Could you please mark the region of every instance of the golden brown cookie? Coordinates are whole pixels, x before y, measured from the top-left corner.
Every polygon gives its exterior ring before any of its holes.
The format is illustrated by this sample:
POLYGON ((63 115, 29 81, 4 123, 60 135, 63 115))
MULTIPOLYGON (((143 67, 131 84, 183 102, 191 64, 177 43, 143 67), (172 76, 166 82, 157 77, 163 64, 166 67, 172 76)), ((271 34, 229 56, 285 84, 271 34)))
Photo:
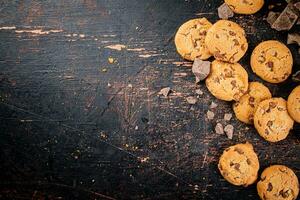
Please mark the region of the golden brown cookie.
POLYGON ((262 8, 264 4, 264 0, 225 0, 225 3, 231 8, 233 12, 240 14, 253 14, 257 12, 262 8))
POLYGON ((285 81, 290 75, 292 71, 293 61, 292 55, 289 49, 285 45, 278 41, 272 40, 268 40, 270 41, 265 41, 259 44, 254 50, 251 56, 251 65, 253 72, 257 74, 262 79, 271 83, 279 83, 285 81))
POLYGON ((230 147, 225 150, 220 158, 219 162, 218 167, 222 176, 229 182, 234 185, 240 186, 242 185, 246 187, 247 186, 254 183, 258 176, 259 165, 259 161, 257 156, 253 149, 253 147, 249 142, 244 144, 238 144, 230 147))
POLYGON ((233 100, 237 101, 247 92, 248 88, 248 75, 245 69, 241 65, 237 63, 233 64, 215 60, 211 64, 211 71, 209 75, 206 79, 206 85, 208 89, 216 98, 227 101, 231 101, 233 100))
POLYGON ((205 39, 205 43, 211 53, 214 55, 215 59, 227 62, 234 63, 238 62, 243 56, 246 52, 248 48, 248 45, 246 37, 245 32, 239 25, 234 22, 226 20, 220 20, 214 24, 208 31, 205 39))
POLYGON ((262 200, 296 200, 299 192, 299 184, 298 179, 294 172, 289 168, 285 166, 281 165, 274 165, 265 169, 261 175, 261 179, 257 184, 257 188, 258 194, 262 200))
POLYGON ((237 118, 238 119, 243 122, 249 124, 253 124, 253 120, 255 111, 259 103, 264 100, 267 99, 271 98, 272 96, 268 88, 261 83, 257 82, 252 82, 249 84, 249 88, 247 93, 241 97, 239 101, 234 103, 233 105, 233 109, 235 114, 237 118))
POLYGON ((178 53, 184 58, 192 61, 197 57, 204 60, 204 59, 208 59, 211 55, 208 49, 205 45, 205 39, 208 29, 213 25, 205 18, 200 18, 198 19, 193 19, 188 21, 181 26, 178 30, 175 37, 175 43, 178 53))
POLYGON ((288 98, 287 105, 288 111, 290 115, 296 122, 300 123, 300 85, 295 88, 294 89, 291 93, 288 98))
POLYGON ((286 102, 283 98, 272 98, 263 101, 259 103, 258 107, 254 115, 254 125, 259 134, 265 139, 270 142, 277 142, 282 140, 286 138, 293 126, 294 121, 289 115, 287 111, 287 107, 286 102))

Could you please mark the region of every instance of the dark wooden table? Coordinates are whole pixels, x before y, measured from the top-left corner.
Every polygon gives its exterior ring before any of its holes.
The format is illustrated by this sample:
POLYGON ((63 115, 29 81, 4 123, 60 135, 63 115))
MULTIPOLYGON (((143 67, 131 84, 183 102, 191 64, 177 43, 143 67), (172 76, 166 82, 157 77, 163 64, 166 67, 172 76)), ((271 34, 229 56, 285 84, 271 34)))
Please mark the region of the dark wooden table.
MULTIPOLYGON (((174 33, 181 24, 191 18, 206 17, 214 23, 218 18, 216 9, 223 2, 208 0, 72 0, 67 1, 59 0, 1 0, 0 5, 0 168, 0 199, 231 199, 258 199, 255 184, 246 188, 232 186, 223 179, 217 169, 218 159, 224 148, 237 143, 248 141, 253 144, 260 160, 261 170, 272 164, 284 164, 291 167, 300 178, 300 132, 298 123, 286 140, 275 144, 270 144, 259 137, 254 128, 239 122, 235 117, 229 122, 235 126, 234 140, 229 140, 223 135, 216 135, 213 130, 216 123, 222 121, 224 113, 232 113, 231 103, 217 100, 208 92, 204 84, 195 85, 189 62, 184 62, 176 53, 173 40, 174 33), (198 87, 204 91, 197 104, 191 107, 184 99, 188 96, 196 96, 195 91, 198 87), (214 111, 216 115, 215 120, 209 121, 204 116, 213 100, 219 105, 214 111), (168 98, 156 95, 160 89, 168 86, 172 88, 173 92, 168 98), (113 58, 113 63, 109 64, 109 58, 113 58), (111 48, 121 48, 120 52, 111 48)), ((287 33, 273 31, 263 19, 269 13, 267 4, 261 11, 253 16, 236 16, 232 19, 245 28, 250 45, 247 55, 240 62, 249 71, 249 80, 260 80, 252 72, 249 66, 250 53, 261 40, 276 39, 286 42, 287 33)), ((289 80, 279 85, 266 84, 271 90, 273 95, 286 98, 296 84, 289 80)), ((294 57, 294 72, 299 69, 300 60, 297 45, 289 45, 294 57)), ((281 10, 285 5, 284 1, 272 1, 283 3, 273 9, 281 10)), ((298 26, 290 32, 300 31, 298 26)))

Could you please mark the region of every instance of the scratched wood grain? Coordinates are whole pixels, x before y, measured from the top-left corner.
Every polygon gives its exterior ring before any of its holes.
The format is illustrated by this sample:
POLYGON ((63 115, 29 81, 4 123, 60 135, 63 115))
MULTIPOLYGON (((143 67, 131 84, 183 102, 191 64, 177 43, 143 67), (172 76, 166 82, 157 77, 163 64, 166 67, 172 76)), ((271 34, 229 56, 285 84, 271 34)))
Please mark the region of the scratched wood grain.
MULTIPOLYGON (((0 168, 0 199, 257 199, 255 185, 245 188, 232 186, 222 178, 217 169, 217 161, 224 148, 239 142, 251 141, 259 156, 261 169, 275 163, 289 165, 300 178, 300 136, 298 123, 286 140, 275 144, 268 143, 258 136, 254 128, 241 123, 234 117, 231 121, 235 128, 233 140, 228 140, 225 136, 213 134, 213 128, 217 122, 221 121, 225 113, 232 113, 231 103, 216 100, 207 90, 204 84, 195 85, 189 62, 184 61, 177 55, 173 42, 174 33, 181 24, 189 19, 197 17, 206 17, 214 23, 218 18, 216 10, 222 1, 197 0, 120 0, 116 1, 100 0, 39 1, 35 0, 1 0, 0 5, 0 168), (188 96, 196 96, 195 90, 199 88, 204 91, 197 104, 191 107, 184 99, 188 96), (204 116, 213 100, 219 105, 214 111, 217 117, 210 122, 204 116), (165 86, 171 87, 173 91, 167 99, 158 95, 158 91, 165 86), (113 59, 111 64, 109 58, 113 59)), ((270 39, 277 39, 285 42, 287 33, 271 30, 264 19, 268 11, 266 4, 260 12, 252 16, 236 16, 232 19, 245 28, 250 45, 248 53, 241 62, 248 72, 250 80, 261 80, 252 73, 249 64, 249 54, 260 41, 270 39)), ((296 84, 289 80, 279 85, 266 84, 271 90, 273 95, 286 98, 296 84)), ((294 71, 299 70, 300 59, 295 45, 289 45, 294 57, 294 71)), ((276 1, 282 4, 273 8, 279 10, 285 6, 284 1, 276 1)), ((290 32, 299 32, 298 26, 290 32)), ((267 1, 267 4, 274 4, 275 1, 267 1)))

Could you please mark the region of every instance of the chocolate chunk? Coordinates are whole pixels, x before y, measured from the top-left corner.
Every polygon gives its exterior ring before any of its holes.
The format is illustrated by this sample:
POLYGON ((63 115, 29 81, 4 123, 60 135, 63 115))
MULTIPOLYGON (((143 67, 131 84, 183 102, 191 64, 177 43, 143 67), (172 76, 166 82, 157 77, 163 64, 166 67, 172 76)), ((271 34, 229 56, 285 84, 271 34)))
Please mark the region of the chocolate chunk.
POLYGON ((221 123, 217 123, 216 127, 215 128, 215 132, 218 134, 224 134, 224 132, 223 125, 221 123))
POLYGON ((271 61, 270 61, 266 63, 267 67, 270 68, 271 71, 273 71, 274 63, 271 61))
POLYGON ((279 195, 280 195, 284 198, 288 198, 289 196, 289 190, 285 191, 284 190, 280 190, 279 195))
POLYGON ((231 36, 235 36, 236 34, 236 33, 230 30, 229 33, 231 36))
POLYGON ((192 105, 196 104, 198 100, 196 97, 190 96, 186 98, 187 102, 192 105))
POLYGON ((266 19, 268 23, 272 26, 273 24, 276 20, 280 14, 280 13, 275 12, 271 11, 268 13, 267 19, 266 19))
POLYGON ((288 4, 286 8, 284 10, 278 17, 272 25, 271 28, 272 28, 278 31, 289 30, 291 29, 293 25, 297 22, 298 16, 298 11, 294 8, 293 4, 288 4))
POLYGON ((235 84, 237 84, 236 80, 232 80, 231 83, 232 87, 235 88, 238 86, 235 84))
POLYGON ((228 138, 228 139, 232 139, 233 137, 234 127, 233 126, 229 124, 230 125, 226 125, 224 129, 225 132, 228 138))
POLYGON ((166 87, 166 88, 161 89, 159 93, 159 94, 164 96, 167 97, 171 91, 170 87, 166 87))
POLYGON ((300 82, 300 70, 298 71, 294 74, 292 76, 292 80, 295 82, 300 82))
POLYGON ((234 16, 234 14, 232 10, 230 8, 226 3, 223 3, 218 9, 218 14, 219 18, 224 19, 228 19, 234 16))
POLYGON ((233 40, 235 46, 238 46, 239 44, 238 40, 236 39, 233 40))
POLYGON ((293 43, 298 44, 299 47, 300 45, 300 34, 296 33, 290 33, 292 34, 288 34, 287 40, 287 44, 295 44, 293 43))
POLYGON ((300 10, 300 2, 298 2, 294 4, 294 6, 299 12, 300 10))
POLYGON ((211 62, 207 61, 203 61, 199 58, 196 58, 194 61, 192 69, 192 71, 196 78, 196 83, 198 83, 203 80, 209 75, 211 68, 211 62))
POLYGON ((211 109, 213 109, 217 107, 219 105, 214 102, 212 102, 210 106, 211 109))
POLYGON ((266 61, 266 58, 262 55, 258 57, 258 62, 262 64, 263 63, 266 61))
POLYGON ((273 121, 269 121, 268 120, 267 125, 269 128, 273 125, 273 121))
POLYGON ((243 150, 239 148, 235 148, 234 151, 238 152, 240 154, 244 154, 243 150))
POLYGON ((273 185, 270 183, 268 183, 268 186, 267 191, 269 191, 269 192, 273 190, 273 185))
POLYGON ((197 93, 195 94, 202 95, 203 95, 203 91, 199 89, 198 88, 195 92, 197 93))
POLYGON ((239 163, 235 163, 234 167, 235 169, 235 170, 239 171, 240 169, 240 164, 239 163))
POLYGON ((248 165, 251 165, 251 160, 247 158, 246 162, 247 162, 248 165))

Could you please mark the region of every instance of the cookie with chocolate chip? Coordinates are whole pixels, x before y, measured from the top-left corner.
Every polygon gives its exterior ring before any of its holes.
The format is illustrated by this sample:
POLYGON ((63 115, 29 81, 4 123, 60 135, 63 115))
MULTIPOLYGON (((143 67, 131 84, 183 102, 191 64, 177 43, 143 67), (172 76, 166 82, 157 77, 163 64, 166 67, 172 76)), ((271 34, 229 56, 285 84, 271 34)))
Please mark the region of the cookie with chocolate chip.
POLYGON ((212 53, 216 60, 227 62, 234 63, 238 62, 244 55, 248 49, 248 45, 244 29, 240 27, 237 23, 227 20, 218 20, 208 31, 205 39, 205 43, 210 52, 212 53))
POLYGON ((188 21, 182 25, 180 27, 177 32, 175 36, 175 43, 177 50, 178 53, 185 59, 192 61, 197 57, 198 57, 203 60, 208 59, 211 55, 211 54, 205 44, 205 39, 208 29, 213 25, 205 18, 199 18, 197 19, 193 19, 188 21))
POLYGON ((248 75, 245 69, 241 65, 237 63, 233 64, 216 60, 211 63, 211 71, 209 75, 206 79, 206 85, 208 89, 216 98, 227 101, 231 101, 233 100, 237 101, 247 92, 248 88, 248 75))
POLYGON ((291 93, 288 98, 287 103, 288 112, 293 119, 297 122, 300 123, 300 85, 295 88, 294 89, 291 93))
POLYGON ((278 41, 272 40, 268 40, 270 41, 265 41, 259 44, 254 50, 251 56, 251 67, 254 73, 264 80, 271 83, 279 83, 285 81, 290 75, 292 73, 293 59, 292 55, 289 49, 285 45, 278 41))
POLYGON ((244 144, 238 144, 225 149, 219 161, 218 167, 221 174, 227 181, 234 185, 239 186, 247 186, 253 184, 256 180, 258 176, 259 165, 259 161, 257 155, 254 151, 253 147, 249 142, 244 144))
POLYGON ((289 168, 285 166, 281 165, 274 165, 265 169, 261 175, 261 179, 260 180, 257 184, 257 188, 258 194, 262 200, 293 200, 297 199, 297 198, 299 191, 299 184, 298 179, 294 172, 289 168))
POLYGON ((282 140, 286 138, 293 127, 294 121, 289 115, 287 109, 287 105, 286 101, 282 98, 272 98, 263 101, 259 103, 258 107, 254 115, 254 125, 259 134, 266 140, 270 142, 277 142, 282 140))
POLYGON ((253 14, 257 12, 262 8, 264 4, 264 0, 225 0, 225 3, 230 7, 233 12, 240 14, 253 14))
POLYGON ((255 111, 259 103, 264 100, 268 99, 272 97, 271 93, 268 88, 261 83, 257 82, 250 82, 249 87, 249 88, 246 94, 241 97, 239 101, 234 103, 233 105, 233 109, 235 114, 237 118, 238 119, 243 122, 249 124, 253 124, 253 120, 255 111))

